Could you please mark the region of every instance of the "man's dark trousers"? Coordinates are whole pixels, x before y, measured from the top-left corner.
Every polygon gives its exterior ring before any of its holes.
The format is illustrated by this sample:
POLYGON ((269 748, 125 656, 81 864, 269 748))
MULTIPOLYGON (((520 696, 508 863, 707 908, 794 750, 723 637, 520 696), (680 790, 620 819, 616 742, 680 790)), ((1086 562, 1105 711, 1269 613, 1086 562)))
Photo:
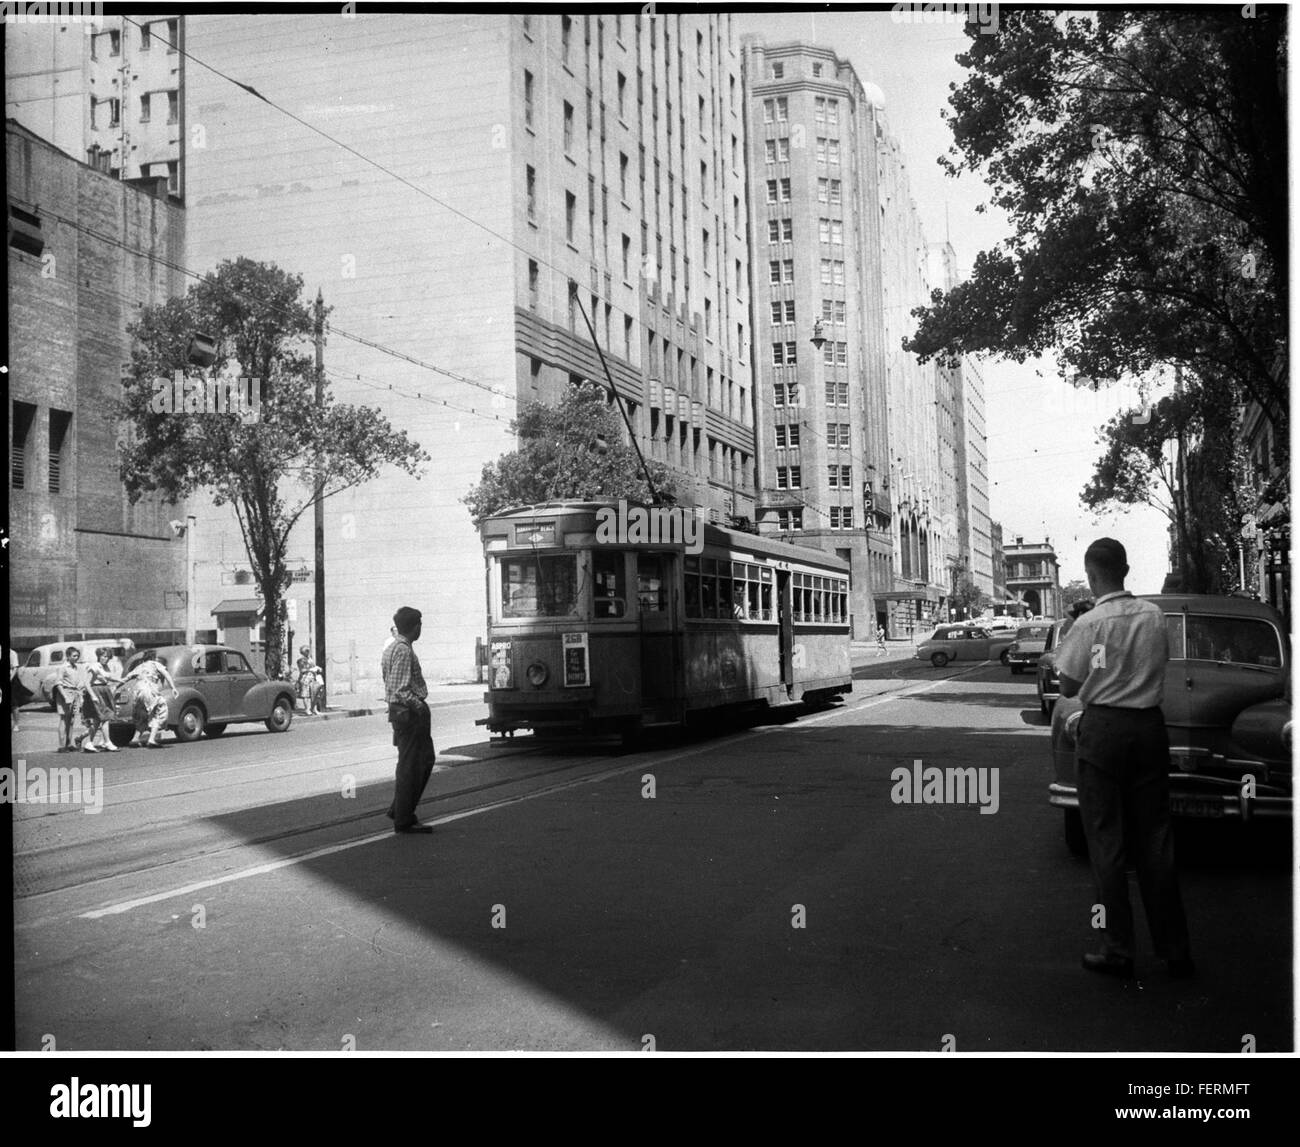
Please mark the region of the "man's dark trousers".
POLYGON ((393 721, 393 739, 398 751, 394 797, 389 813, 397 830, 406 829, 417 823, 416 808, 430 777, 435 760, 435 752, 431 737, 431 715, 426 705, 417 710, 406 710, 407 716, 393 721))
POLYGON ((1175 865, 1168 788, 1169 744, 1161 709, 1129 709, 1089 705, 1081 715, 1076 738, 1080 812, 1098 895, 1106 913, 1102 953, 1132 960, 1135 942, 1126 861, 1135 867, 1157 957, 1178 961, 1189 957, 1188 933, 1175 865))

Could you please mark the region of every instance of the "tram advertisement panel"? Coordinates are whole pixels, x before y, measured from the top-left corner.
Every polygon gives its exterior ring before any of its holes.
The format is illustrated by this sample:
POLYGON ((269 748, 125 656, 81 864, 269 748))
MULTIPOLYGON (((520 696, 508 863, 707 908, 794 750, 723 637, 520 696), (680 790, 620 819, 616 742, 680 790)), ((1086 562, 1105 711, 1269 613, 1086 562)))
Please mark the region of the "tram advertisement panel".
POLYGON ((513 680, 512 641, 493 639, 491 643, 490 657, 491 685, 493 689, 510 689, 514 687, 513 680))
POLYGON ((564 674, 564 687, 586 687, 589 683, 588 633, 584 632, 563 634, 564 674))

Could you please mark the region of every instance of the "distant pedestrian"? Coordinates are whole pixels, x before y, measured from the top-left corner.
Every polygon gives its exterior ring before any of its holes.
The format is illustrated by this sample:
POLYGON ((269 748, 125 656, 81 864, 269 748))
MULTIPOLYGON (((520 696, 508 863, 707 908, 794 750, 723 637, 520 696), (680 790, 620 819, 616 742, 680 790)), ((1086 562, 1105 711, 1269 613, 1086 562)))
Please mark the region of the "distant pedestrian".
POLYGON ((1126 867, 1134 864, 1156 954, 1166 960, 1171 977, 1193 975, 1188 932, 1175 864, 1169 800, 1169 740, 1160 704, 1169 650, 1165 618, 1156 604, 1135 598, 1123 586, 1129 569, 1123 544, 1104 537, 1090 544, 1084 555, 1085 572, 1097 604, 1077 618, 1054 656, 1063 698, 1078 695, 1083 705, 1075 730, 1079 809, 1098 897, 1104 911, 1100 951, 1083 955, 1085 970, 1129 979, 1134 975, 1134 931, 1126 867))
POLYGON ((57 729, 57 752, 69 752, 78 749, 85 732, 81 724, 82 694, 86 679, 83 667, 80 662, 81 654, 77 647, 71 646, 65 650, 64 660, 56 674, 52 691, 58 716, 57 729))
POLYGON ((179 693, 169 672, 157 658, 155 651, 150 650, 143 653, 141 662, 126 674, 124 680, 136 682, 136 696, 133 713, 137 739, 136 743, 147 748, 161 748, 161 733, 166 725, 168 706, 164 691, 169 690, 173 698, 179 697, 179 693))
POLYGON ((394 615, 395 638, 384 650, 381 662, 389 720, 393 728, 393 742, 398 751, 394 797, 387 814, 394 822, 394 832, 401 834, 433 833, 432 827, 419 822, 415 811, 435 764, 435 751, 431 736, 431 719, 427 699, 427 689, 418 659, 412 647, 422 632, 422 613, 412 607, 402 606, 394 615))
POLYGON ((887 653, 887 648, 885 643, 886 633, 884 627, 878 625, 876 632, 877 650, 877 655, 883 654, 887 653))
POLYGON ((316 699, 321 671, 310 655, 310 646, 302 646, 300 652, 300 656, 296 663, 297 678, 296 683, 297 694, 303 700, 306 716, 314 715, 316 710, 316 699))
POLYGON ((19 675, 20 659, 16 650, 10 647, 9 653, 10 663, 9 694, 9 705, 11 712, 11 732, 20 732, 19 710, 22 706, 32 700, 33 696, 23 683, 19 675))

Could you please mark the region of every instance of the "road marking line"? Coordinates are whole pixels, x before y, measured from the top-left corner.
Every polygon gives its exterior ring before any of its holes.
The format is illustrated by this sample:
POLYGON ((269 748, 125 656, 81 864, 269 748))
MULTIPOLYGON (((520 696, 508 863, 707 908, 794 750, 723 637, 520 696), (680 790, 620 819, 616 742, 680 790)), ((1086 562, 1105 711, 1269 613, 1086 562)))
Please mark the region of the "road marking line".
MULTIPOLYGON (((391 829, 362 838, 320 848, 299 855, 261 864, 224 876, 202 881, 78 914, 80 919, 96 919, 127 912, 139 907, 190 894, 197 891, 265 874, 322 857, 391 838, 394 834, 391 829)), ((643 760, 599 773, 554 784, 538 790, 430 819, 424 823, 435 826, 474 816, 585 784, 593 783, 715 750, 717 744, 709 744, 656 760, 652 766, 643 760)))

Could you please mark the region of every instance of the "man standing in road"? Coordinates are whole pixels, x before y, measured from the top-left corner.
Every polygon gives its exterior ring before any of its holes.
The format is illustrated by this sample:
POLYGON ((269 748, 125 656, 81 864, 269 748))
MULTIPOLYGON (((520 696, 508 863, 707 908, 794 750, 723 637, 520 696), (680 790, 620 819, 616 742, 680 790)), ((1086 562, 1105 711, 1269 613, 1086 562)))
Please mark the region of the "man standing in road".
POLYGON ((427 690, 419 662, 411 646, 421 635, 422 617, 420 610, 404 606, 395 613, 393 621, 398 635, 383 651, 381 665, 390 722, 393 728, 393 742, 398 750, 394 798, 387 815, 394 820, 394 832, 401 834, 432 834, 432 826, 419 823, 415 810, 431 774, 435 759, 435 752, 431 737, 431 717, 426 701, 427 690))
POLYGON ((1083 704, 1075 731, 1080 812, 1100 904, 1104 911, 1101 951, 1083 955, 1085 970, 1130 979, 1134 973, 1134 940, 1126 861, 1134 863, 1156 953, 1166 961, 1171 977, 1193 975, 1186 922, 1175 865, 1168 792, 1169 743, 1160 703, 1169 646, 1163 614, 1155 604, 1134 598, 1123 586, 1129 569, 1123 544, 1104 537, 1092 543, 1084 554, 1085 573, 1096 602, 1094 608, 1077 618, 1055 656, 1063 697, 1079 696, 1083 704))

